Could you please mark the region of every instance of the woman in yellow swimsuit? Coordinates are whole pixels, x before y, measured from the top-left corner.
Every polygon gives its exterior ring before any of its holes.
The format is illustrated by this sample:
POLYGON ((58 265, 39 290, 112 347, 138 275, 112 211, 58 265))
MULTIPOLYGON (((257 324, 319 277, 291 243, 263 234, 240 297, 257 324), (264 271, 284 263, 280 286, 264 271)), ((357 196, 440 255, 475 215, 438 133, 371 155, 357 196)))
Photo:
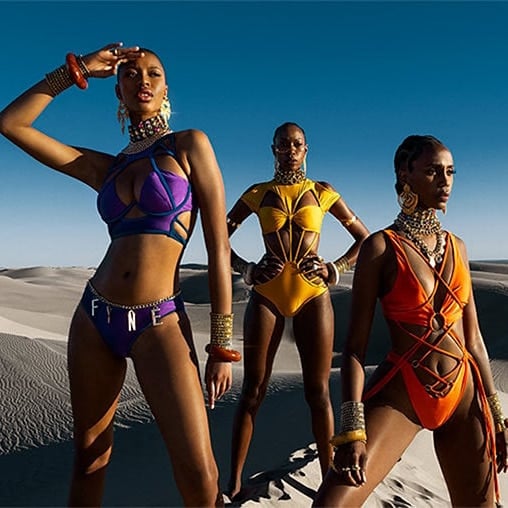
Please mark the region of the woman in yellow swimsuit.
POLYGON ((255 417, 266 393, 275 355, 279 345, 287 316, 292 318, 294 335, 301 360, 306 399, 311 411, 313 430, 323 474, 327 470, 332 450, 328 441, 333 429, 333 417, 328 386, 334 334, 333 310, 327 285, 338 283, 340 273, 348 269, 354 264, 362 242, 368 235, 368 230, 350 209, 340 195, 327 182, 317 182, 306 178, 305 161, 308 149, 303 129, 294 123, 285 123, 275 130, 272 148, 275 159, 275 174, 272 180, 254 185, 244 193, 228 214, 229 235, 253 212, 259 217, 266 252, 259 263, 247 262, 232 251, 232 265, 234 270, 243 274, 245 282, 253 287, 244 320, 244 381, 233 429, 231 475, 227 493, 233 498, 240 492, 242 474, 254 428, 255 417), (328 212, 337 218, 354 239, 354 243, 337 261, 325 263, 317 254, 323 217, 328 212))
POLYGON ((314 506, 362 506, 371 492, 388 473, 420 430, 426 428, 433 431, 434 447, 454 506, 492 507, 499 498, 497 474, 508 469, 506 422, 494 385, 487 352, 478 325, 465 246, 460 239, 442 229, 436 210, 445 211, 455 172, 451 152, 435 137, 413 135, 405 139, 395 154, 396 187, 402 209, 392 225, 371 235, 362 245, 354 277, 350 325, 343 354, 341 422, 339 433, 330 439, 336 450, 330 469, 316 497, 314 506), (379 299, 391 336, 392 348, 386 359, 373 374, 365 391, 363 365, 377 298, 379 299))

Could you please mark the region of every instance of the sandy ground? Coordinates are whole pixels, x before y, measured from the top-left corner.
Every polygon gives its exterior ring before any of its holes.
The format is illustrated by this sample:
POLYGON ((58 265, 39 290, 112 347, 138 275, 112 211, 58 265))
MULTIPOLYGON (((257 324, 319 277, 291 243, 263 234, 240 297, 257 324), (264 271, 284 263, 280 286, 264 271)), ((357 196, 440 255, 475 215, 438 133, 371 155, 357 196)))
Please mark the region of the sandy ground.
MULTIPOLYGON (((0 270, 0 506, 65 506, 72 461, 71 423, 66 365, 66 340, 70 317, 81 295, 85 282, 94 273, 92 268, 32 268, 0 270)), ((278 354, 268 396, 259 413, 254 437, 245 470, 248 489, 248 498, 231 506, 273 506, 308 507, 321 480, 308 412, 304 399, 298 356, 288 326, 278 354)), ((181 502, 173 482, 171 467, 163 444, 130 365, 117 415, 113 459, 109 468, 104 502, 105 506, 180 506, 181 502)), ((377 488, 366 504, 367 508, 392 506, 437 507, 450 505, 445 485, 433 451, 431 433, 422 431, 382 484, 377 488)), ((474 287, 480 322, 491 358, 495 379, 504 407, 508 409, 508 263, 472 263, 474 287)), ((208 339, 208 301, 206 271, 193 266, 182 270, 182 289, 187 305, 201 362, 205 360, 204 346, 208 339)), ((231 425, 242 377, 242 362, 234 368, 234 387, 209 415, 215 452, 224 488, 229 472, 229 462, 231 425)), ((335 408, 340 405, 340 352, 344 338, 352 275, 347 273, 332 295, 336 314, 335 358, 330 383, 335 408)), ((371 369, 382 359, 388 345, 387 333, 381 316, 377 311, 367 362, 371 369)), ((234 279, 235 342, 241 347, 242 318, 249 292, 238 277, 234 279)), ((508 478, 504 474, 500 479, 503 499, 508 499, 508 478)))

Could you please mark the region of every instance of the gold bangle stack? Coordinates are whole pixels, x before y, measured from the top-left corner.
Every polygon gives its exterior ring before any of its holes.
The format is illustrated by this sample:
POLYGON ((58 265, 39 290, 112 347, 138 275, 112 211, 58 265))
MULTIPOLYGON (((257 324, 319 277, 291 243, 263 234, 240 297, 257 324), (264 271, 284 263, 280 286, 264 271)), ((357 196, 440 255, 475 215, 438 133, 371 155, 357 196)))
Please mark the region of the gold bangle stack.
POLYGON ((66 66, 63 65, 45 75, 45 79, 51 91, 52 96, 54 97, 74 85, 68 70, 66 66))
POLYGON ((351 442, 360 441, 366 443, 367 441, 367 437, 365 429, 355 429, 357 430, 346 431, 332 437, 329 442, 333 447, 337 447, 351 442))
POLYGON ((343 273, 351 268, 351 267, 350 263, 348 259, 345 255, 333 262, 339 273, 343 273))
POLYGON ((328 274, 329 274, 327 283, 329 284, 327 285, 338 285, 340 280, 340 273, 337 267, 334 262, 328 262, 330 263, 326 263, 326 265, 328 269, 328 274))
POLYGON ((241 354, 232 348, 233 322, 233 314, 225 314, 210 312, 211 334, 210 342, 205 348, 205 350, 213 360, 223 362, 237 362, 241 360, 241 354))
MULTIPOLYGON (((63 65, 46 74, 45 79, 51 91, 52 96, 54 97, 61 93, 68 88, 72 87, 75 83, 72 78, 71 74, 67 65, 63 65)), ((83 78, 86 79, 90 77, 91 73, 84 61, 81 55, 76 57, 76 61, 83 78)))
POLYGON ((82 74, 85 79, 89 78, 91 76, 91 72, 90 71, 86 65, 81 55, 80 55, 76 57, 76 58, 79 68, 82 74))
POLYGON ((502 432, 506 429, 505 420, 504 416, 503 411, 499 397, 497 393, 495 393, 487 397, 488 404, 494 421, 495 429, 495 433, 502 432))
POLYGON ((362 402, 356 401, 346 401, 341 404, 340 425, 340 429, 341 433, 354 430, 361 429, 365 430, 364 405, 362 402))
POLYGON ((225 314, 210 312, 210 344, 225 348, 230 348, 232 344, 233 328, 233 320, 234 314, 225 314))
POLYGON ((358 441, 367 442, 364 413, 364 404, 359 401, 346 401, 341 404, 340 425, 340 430, 339 434, 333 436, 330 440, 330 444, 335 447, 351 442, 358 441))

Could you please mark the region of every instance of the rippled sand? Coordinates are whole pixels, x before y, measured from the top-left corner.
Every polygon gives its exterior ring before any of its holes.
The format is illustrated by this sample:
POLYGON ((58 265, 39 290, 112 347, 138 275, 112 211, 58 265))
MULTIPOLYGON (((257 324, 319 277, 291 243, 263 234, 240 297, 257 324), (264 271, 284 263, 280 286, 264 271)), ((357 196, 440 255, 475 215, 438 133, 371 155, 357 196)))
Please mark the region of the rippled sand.
MULTIPOLYGON (((91 268, 66 268, 34 267, 0 271, 0 506, 65 506, 72 461, 71 422, 66 366, 66 338, 70 318, 87 280, 94 272, 91 268)), ((246 466, 246 498, 235 506, 273 506, 308 507, 320 482, 320 473, 302 386, 298 355, 288 330, 278 354, 268 396, 259 413, 256 430, 246 466)), ((172 479, 172 471, 161 438, 130 367, 117 414, 113 459, 108 471, 105 506, 180 506, 180 500, 172 479)), ((420 434, 388 477, 369 498, 366 507, 387 506, 449 506, 446 488, 433 452, 430 433, 424 431, 420 434)), ((508 410, 508 263, 475 262, 471 264, 480 323, 491 356, 494 375, 504 406, 508 410)), ((182 269, 182 289, 193 325, 195 339, 201 363, 205 360, 204 346, 208 339, 208 300, 206 270, 199 266, 182 269)), ((215 451, 224 487, 229 473, 229 462, 231 425, 242 377, 242 365, 234 368, 235 381, 232 391, 209 414, 215 451)), ((340 400, 340 352, 345 333, 352 275, 347 273, 340 286, 332 291, 336 315, 335 358, 331 378, 332 397, 337 408, 340 400)), ((387 345, 386 330, 381 317, 377 312, 373 330, 376 339, 369 350, 367 364, 372 367, 384 356, 387 345)), ((235 342, 241 348, 241 327, 248 291, 239 278, 234 277, 235 342)), ((500 478, 503 498, 508 499, 507 475, 500 478)))

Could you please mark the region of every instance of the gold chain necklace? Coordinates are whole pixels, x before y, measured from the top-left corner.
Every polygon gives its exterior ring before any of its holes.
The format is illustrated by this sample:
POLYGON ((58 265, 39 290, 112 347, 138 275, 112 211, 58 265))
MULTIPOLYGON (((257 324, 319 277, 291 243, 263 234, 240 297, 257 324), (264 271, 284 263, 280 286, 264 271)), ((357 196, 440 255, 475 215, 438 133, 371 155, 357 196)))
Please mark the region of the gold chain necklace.
POLYGON ((443 258, 445 242, 445 238, 440 221, 437 217, 435 210, 430 209, 426 210, 416 210, 413 214, 409 215, 401 211, 393 223, 417 247, 428 260, 430 265, 433 267, 442 262, 443 258), (426 236, 436 234, 436 245, 432 250, 422 241, 421 236, 426 236))

